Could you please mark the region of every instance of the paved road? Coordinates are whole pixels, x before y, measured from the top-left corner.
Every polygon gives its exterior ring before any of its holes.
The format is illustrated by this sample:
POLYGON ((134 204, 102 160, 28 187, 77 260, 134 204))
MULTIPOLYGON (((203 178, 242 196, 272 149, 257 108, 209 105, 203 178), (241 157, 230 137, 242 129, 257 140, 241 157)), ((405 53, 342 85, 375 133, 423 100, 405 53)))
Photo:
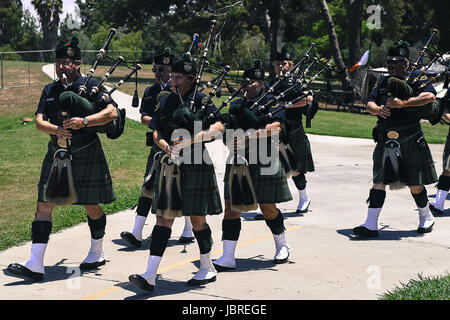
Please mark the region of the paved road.
MULTIPOLYGON (((104 246, 109 262, 99 270, 80 274, 77 267, 89 250, 89 229, 86 222, 51 236, 45 257, 46 273, 44 282, 32 283, 0 273, 0 299, 148 299, 179 300, 228 299, 294 299, 373 299, 421 273, 426 276, 437 276, 449 272, 450 250, 450 210, 437 219, 434 232, 424 235, 417 234, 418 214, 413 200, 408 190, 388 191, 386 202, 380 217, 380 238, 375 240, 353 240, 350 230, 364 221, 367 210, 366 200, 369 192, 371 175, 371 156, 374 144, 371 140, 308 135, 311 142, 317 171, 307 175, 309 192, 312 200, 310 211, 302 217, 294 213, 299 197, 291 180, 289 184, 294 200, 278 205, 284 214, 288 240, 292 248, 289 264, 273 265, 274 244, 271 234, 264 222, 252 220, 255 213, 243 213, 241 237, 236 253, 238 269, 232 272, 218 274, 217 281, 200 288, 187 287, 184 283, 194 275, 199 265, 197 243, 181 246, 176 242, 183 228, 182 220, 175 222, 169 244, 161 264, 154 294, 146 294, 128 282, 128 274, 145 272, 149 250, 127 248, 119 235, 122 230, 131 230, 135 213, 128 210, 108 216, 104 246)), ((28 259, 31 243, 26 244, 0 252, 0 267, 4 270, 10 262, 21 262, 28 259)), ((208 144, 210 153, 215 162, 217 179, 223 194, 223 158, 227 151, 219 141, 208 144)), ((213 232, 213 259, 221 255, 221 215, 207 219, 213 232)), ((439 173, 441 166, 443 145, 430 145, 439 173)), ((155 216, 149 216, 143 235, 149 235, 155 223, 155 216)), ((435 188, 431 185, 427 187, 430 198, 435 196, 435 188)))

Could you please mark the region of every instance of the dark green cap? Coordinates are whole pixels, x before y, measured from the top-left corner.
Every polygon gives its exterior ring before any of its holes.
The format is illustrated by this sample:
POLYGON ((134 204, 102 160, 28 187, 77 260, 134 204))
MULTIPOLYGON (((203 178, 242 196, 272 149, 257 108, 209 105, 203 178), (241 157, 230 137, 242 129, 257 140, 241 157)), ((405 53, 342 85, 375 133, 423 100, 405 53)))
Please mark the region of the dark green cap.
POLYGON ((194 77, 197 73, 197 66, 195 62, 193 61, 191 55, 188 53, 184 53, 186 54, 183 54, 182 58, 174 62, 172 66, 172 72, 175 73, 180 73, 188 75, 194 75, 194 77))
POLYGON ((175 58, 173 54, 170 52, 172 52, 170 48, 165 48, 163 53, 156 55, 154 59, 154 63, 156 64, 170 66, 173 64, 175 58))
POLYGON ((56 58, 58 59, 71 58, 69 59, 80 60, 81 58, 81 51, 79 47, 78 46, 79 40, 77 37, 73 36, 70 40, 69 42, 59 45, 56 49, 56 58))
POLYGON ((264 81, 264 70, 263 65, 261 60, 257 59, 256 58, 253 62, 253 66, 252 67, 245 70, 244 69, 243 78, 248 78, 252 80, 264 81))
POLYGON ((277 52, 275 57, 275 61, 279 61, 292 60, 292 56, 291 55, 288 51, 286 47, 283 47, 281 50, 281 52, 277 52))
POLYGON ((409 58, 409 46, 410 46, 408 42, 401 40, 400 40, 395 47, 390 47, 388 51, 388 56, 399 56, 403 57, 407 59, 409 58))

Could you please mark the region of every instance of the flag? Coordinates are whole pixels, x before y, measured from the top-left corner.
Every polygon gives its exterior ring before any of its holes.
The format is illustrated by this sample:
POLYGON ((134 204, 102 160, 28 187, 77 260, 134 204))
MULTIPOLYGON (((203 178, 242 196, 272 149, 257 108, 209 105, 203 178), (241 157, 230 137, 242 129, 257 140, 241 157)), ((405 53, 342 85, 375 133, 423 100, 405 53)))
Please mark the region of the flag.
POLYGON ((202 45, 197 36, 198 35, 194 35, 193 39, 196 43, 198 47, 202 47, 202 45))
POLYGON ((352 72, 357 68, 361 66, 363 66, 367 64, 369 57, 369 50, 367 50, 363 55, 358 63, 357 63, 348 70, 351 72, 352 72))

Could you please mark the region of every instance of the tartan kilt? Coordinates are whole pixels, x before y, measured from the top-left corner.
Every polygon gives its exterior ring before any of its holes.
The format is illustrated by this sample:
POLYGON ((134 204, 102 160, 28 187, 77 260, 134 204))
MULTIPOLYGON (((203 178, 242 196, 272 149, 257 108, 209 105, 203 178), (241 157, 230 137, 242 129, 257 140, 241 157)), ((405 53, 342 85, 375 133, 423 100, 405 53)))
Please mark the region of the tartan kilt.
MULTIPOLYGON (((427 185, 438 181, 438 179, 435 168, 431 152, 427 143, 426 142, 421 146, 417 141, 424 133, 420 130, 404 142, 403 139, 396 140, 400 143, 400 150, 405 167, 406 177, 403 183, 408 186, 423 185, 427 185)), ((387 184, 384 183, 381 171, 383 164, 384 147, 385 141, 380 141, 377 144, 373 153, 373 184, 387 184)))
MULTIPOLYGON (((181 173, 180 181, 182 204, 182 216, 188 216, 193 215, 198 216, 215 215, 223 212, 221 201, 214 168, 213 164, 186 164, 182 163, 179 168, 181 173)), ((157 215, 157 211, 159 199, 159 180, 161 169, 161 163, 158 163, 155 174, 154 194, 151 212, 157 215)))
POLYGON ((154 158, 157 152, 161 151, 161 149, 155 144, 153 144, 149 153, 149 155, 147 161, 146 168, 144 176, 144 178, 148 175, 154 160, 154 158))
POLYGON ((300 118, 300 121, 286 121, 286 129, 288 137, 288 141, 291 148, 296 158, 297 162, 293 166, 297 171, 302 173, 311 172, 315 171, 314 163, 313 159, 309 140, 304 130, 302 123, 300 118))
POLYGON ((448 133, 444 149, 443 156, 443 169, 445 169, 450 171, 450 150, 450 126, 449 128, 449 133, 448 133))
MULTIPOLYGON (((280 203, 289 201, 293 199, 288 186, 284 168, 280 163, 278 157, 276 164, 278 168, 277 172, 272 175, 261 175, 261 169, 269 165, 251 164, 248 167, 251 178, 255 191, 257 203, 266 204, 280 203)), ((224 200, 230 200, 230 192, 229 177, 232 165, 227 163, 224 178, 224 200)))
MULTIPOLYGON (((112 203, 116 198, 113 187, 110 173, 100 141, 97 137, 88 147, 78 151, 76 150, 81 147, 74 146, 71 163, 72 167, 74 186, 77 194, 78 200, 74 205, 94 205, 112 203)), ((49 176, 51 172, 54 159, 54 152, 61 148, 56 144, 49 142, 47 153, 43 161, 38 189, 38 202, 47 202, 44 192, 49 176)))

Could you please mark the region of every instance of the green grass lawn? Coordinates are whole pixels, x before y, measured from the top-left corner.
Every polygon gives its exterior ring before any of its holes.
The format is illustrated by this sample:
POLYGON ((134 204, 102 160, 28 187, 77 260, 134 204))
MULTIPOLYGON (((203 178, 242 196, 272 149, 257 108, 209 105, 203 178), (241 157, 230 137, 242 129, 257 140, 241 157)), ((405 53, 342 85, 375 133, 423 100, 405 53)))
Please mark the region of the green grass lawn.
POLYGON ((419 274, 417 280, 413 279, 404 285, 403 283, 387 293, 380 296, 380 300, 450 300, 450 274, 439 277, 425 277, 419 274))

